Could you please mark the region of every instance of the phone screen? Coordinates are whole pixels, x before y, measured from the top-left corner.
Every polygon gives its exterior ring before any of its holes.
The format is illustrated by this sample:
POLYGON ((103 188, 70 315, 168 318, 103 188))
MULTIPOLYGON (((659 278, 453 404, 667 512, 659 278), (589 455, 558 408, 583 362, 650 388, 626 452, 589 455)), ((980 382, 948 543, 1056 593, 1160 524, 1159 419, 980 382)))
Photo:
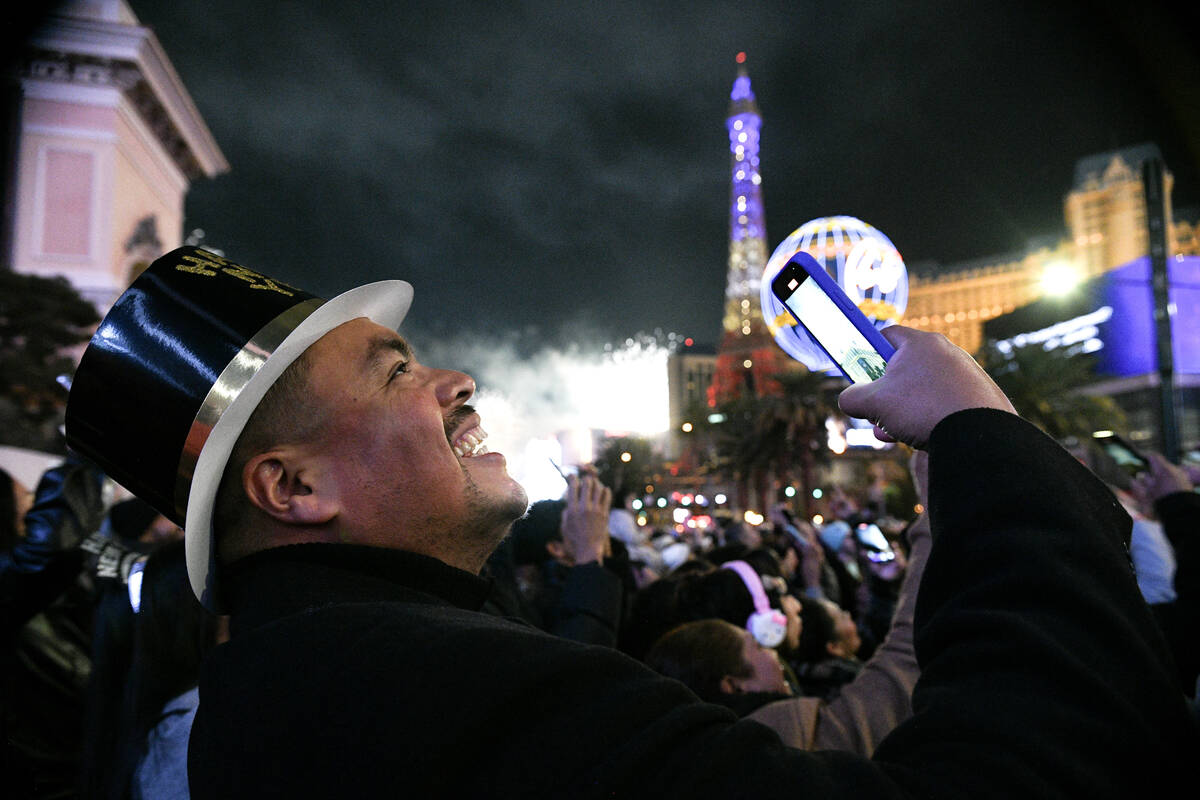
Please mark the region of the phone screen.
POLYGON ((1121 468, 1131 475, 1135 475, 1148 469, 1148 464, 1144 458, 1118 441, 1110 439, 1100 441, 1105 451, 1117 464, 1121 468))
POLYGON ((821 288, 804 271, 797 271, 788 279, 787 288, 790 293, 782 301, 854 383, 872 381, 884 376, 886 361, 821 288))
POLYGON ((876 563, 881 563, 894 560, 896 556, 889 542, 877 525, 864 523, 859 525, 856 530, 856 535, 859 542, 863 547, 869 560, 876 563))

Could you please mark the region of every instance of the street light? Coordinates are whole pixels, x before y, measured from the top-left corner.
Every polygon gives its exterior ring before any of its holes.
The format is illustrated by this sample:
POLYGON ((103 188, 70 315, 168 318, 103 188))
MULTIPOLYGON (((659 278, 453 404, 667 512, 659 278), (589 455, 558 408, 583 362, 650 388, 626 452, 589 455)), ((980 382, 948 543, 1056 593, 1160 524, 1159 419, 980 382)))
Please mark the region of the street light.
POLYGON ((1082 279, 1078 269, 1070 263, 1058 261, 1050 263, 1045 267, 1041 279, 1041 286, 1044 293, 1049 296, 1056 297, 1062 297, 1070 293, 1080 284, 1082 279))

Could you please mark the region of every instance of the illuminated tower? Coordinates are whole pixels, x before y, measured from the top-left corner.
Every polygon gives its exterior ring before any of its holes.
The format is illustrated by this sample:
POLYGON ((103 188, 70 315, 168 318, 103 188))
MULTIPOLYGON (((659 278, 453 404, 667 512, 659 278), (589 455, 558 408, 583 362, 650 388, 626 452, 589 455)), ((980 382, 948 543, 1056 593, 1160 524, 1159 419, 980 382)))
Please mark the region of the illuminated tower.
POLYGON ((719 346, 716 372, 710 396, 710 403, 725 400, 746 388, 760 395, 777 391, 773 378, 779 367, 777 349, 762 319, 759 304, 759 286, 768 258, 759 162, 759 137, 761 119, 745 64, 746 53, 737 53, 738 72, 732 88, 730 109, 726 121, 731 153, 730 233, 728 271, 722 341, 719 346))

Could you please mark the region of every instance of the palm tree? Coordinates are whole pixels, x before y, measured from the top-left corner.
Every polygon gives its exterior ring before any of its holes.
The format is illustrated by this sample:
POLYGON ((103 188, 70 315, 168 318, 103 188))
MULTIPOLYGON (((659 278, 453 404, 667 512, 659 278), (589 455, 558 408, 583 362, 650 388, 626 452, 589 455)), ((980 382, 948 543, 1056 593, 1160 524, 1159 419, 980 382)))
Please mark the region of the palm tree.
POLYGON ((1093 431, 1102 429, 1123 430, 1127 424, 1125 413, 1111 397, 1084 394, 1081 390, 1095 381, 1095 358, 1079 349, 1065 346, 1047 350, 1036 344, 1020 347, 1004 346, 990 340, 981 350, 978 358, 982 366, 1010 399, 1018 413, 1057 440, 1077 439, 1088 442, 1093 431))
POLYGON ((616 497, 640 496, 654 474, 662 472, 662 460, 646 438, 628 436, 606 440, 600 453, 593 463, 600 481, 611 489, 616 497))
MULTIPOLYGON (((813 487, 815 467, 828 459, 825 420, 835 412, 827 377, 806 371, 783 373, 777 376, 781 389, 779 394, 759 396, 746 392, 716 409, 725 419, 718 425, 709 426, 715 437, 715 444, 720 462, 728 466, 742 485, 743 503, 752 497, 764 507, 774 499, 768 495, 770 476, 789 483, 798 468, 802 484, 807 491, 813 487)), ((811 493, 804 491, 806 504, 811 493)))
POLYGON ((48 278, 14 272, 0 266, 0 444, 65 454, 65 444, 58 430, 65 406, 66 391, 55 381, 59 375, 73 373, 75 362, 72 349, 88 340, 99 317, 95 308, 63 277, 48 278))

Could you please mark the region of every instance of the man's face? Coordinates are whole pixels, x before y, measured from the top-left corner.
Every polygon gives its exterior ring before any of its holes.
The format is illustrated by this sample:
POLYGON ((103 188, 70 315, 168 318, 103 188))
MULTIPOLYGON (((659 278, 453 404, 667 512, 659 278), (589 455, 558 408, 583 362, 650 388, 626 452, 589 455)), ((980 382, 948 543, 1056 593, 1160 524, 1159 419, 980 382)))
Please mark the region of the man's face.
POLYGON ((786 634, 780 649, 786 653, 795 653, 799 647, 802 630, 802 619, 800 613, 802 607, 800 601, 789 593, 781 598, 780 606, 787 620, 786 634))
POLYGON ((839 654, 850 659, 856 655, 861 646, 861 639, 858 632, 857 626, 849 613, 831 601, 824 601, 824 605, 832 619, 834 627, 834 642, 839 654))
POLYGON ((504 456, 487 451, 478 415, 466 404, 476 386, 466 374, 420 365, 399 334, 362 317, 337 327, 308 349, 308 384, 313 404, 324 418, 316 448, 317 464, 331 482, 339 502, 337 529, 342 541, 416 551, 475 572, 527 506, 525 490, 507 474, 504 456))
POLYGON ((744 691, 753 692, 766 692, 790 694, 791 691, 785 679, 781 663, 775 650, 761 646, 747 631, 742 630, 742 659, 750 668, 751 676, 741 682, 741 686, 744 691))

